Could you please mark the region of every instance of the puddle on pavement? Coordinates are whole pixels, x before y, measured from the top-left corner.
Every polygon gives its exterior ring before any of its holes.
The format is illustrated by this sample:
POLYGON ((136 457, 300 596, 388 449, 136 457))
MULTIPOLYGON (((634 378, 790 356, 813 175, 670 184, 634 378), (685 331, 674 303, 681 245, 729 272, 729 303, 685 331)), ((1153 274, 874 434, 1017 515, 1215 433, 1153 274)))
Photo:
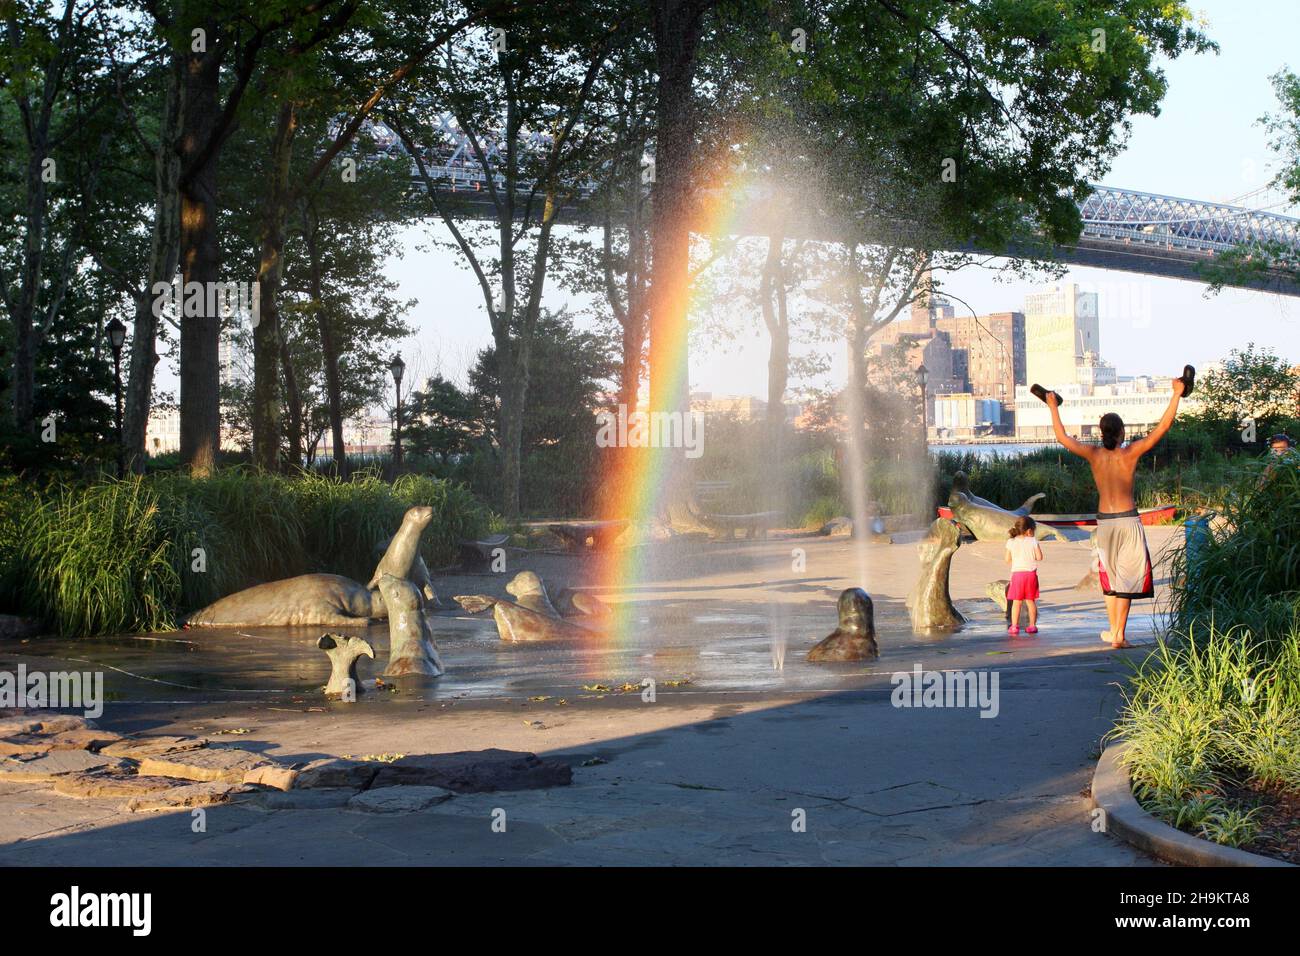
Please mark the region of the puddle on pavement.
MULTIPOLYGON (((437 612, 430 617, 447 673, 434 681, 406 686, 395 680, 396 696, 433 700, 550 697, 574 701, 612 693, 652 677, 660 687, 696 692, 795 693, 840 690, 866 683, 870 676, 910 669, 918 661, 931 668, 1006 666, 1014 659, 1042 658, 1088 642, 1078 630, 1069 638, 1052 635, 1052 628, 1080 627, 1087 616, 1063 611, 1047 622, 1039 641, 1008 642, 999 612, 991 603, 961 602, 972 623, 956 634, 913 635, 900 602, 880 602, 875 618, 882 659, 859 664, 811 665, 804 660, 805 651, 835 627, 834 606, 829 600, 783 606, 779 614, 756 613, 752 603, 731 608, 718 601, 656 603, 650 599, 631 608, 629 635, 599 634, 575 644, 510 644, 500 641, 490 614, 472 618, 457 612, 437 612), (773 667, 773 636, 785 634, 784 668, 773 667)), ((326 657, 315 645, 324 628, 208 628, 97 639, 44 638, 0 645, 0 668, 13 669, 21 661, 51 669, 104 670, 108 700, 281 701, 299 706, 324 703, 320 690, 329 672, 326 657)), ((376 652, 376 662, 362 659, 359 669, 364 680, 379 676, 388 654, 387 625, 379 622, 364 629, 376 652)))

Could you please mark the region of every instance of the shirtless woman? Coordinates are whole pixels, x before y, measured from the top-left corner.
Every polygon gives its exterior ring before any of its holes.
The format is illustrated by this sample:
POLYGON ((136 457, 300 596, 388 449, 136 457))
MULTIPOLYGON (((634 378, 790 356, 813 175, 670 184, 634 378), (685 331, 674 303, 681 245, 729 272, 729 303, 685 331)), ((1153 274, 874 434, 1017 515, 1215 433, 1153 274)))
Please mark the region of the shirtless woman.
POLYGON ((1061 421, 1055 393, 1047 393, 1046 400, 1051 411, 1056 438, 1066 449, 1088 461, 1099 493, 1096 542, 1100 563, 1099 575, 1107 607, 1110 629, 1101 633, 1101 639, 1115 648, 1131 647, 1125 632, 1132 599, 1152 598, 1154 594, 1151 561, 1144 531, 1134 500, 1134 476, 1140 458, 1157 445, 1173 424, 1186 383, 1181 377, 1172 381, 1173 396, 1158 425, 1145 437, 1124 446, 1124 425, 1118 414, 1108 413, 1101 418, 1102 447, 1086 444, 1067 436, 1061 421))

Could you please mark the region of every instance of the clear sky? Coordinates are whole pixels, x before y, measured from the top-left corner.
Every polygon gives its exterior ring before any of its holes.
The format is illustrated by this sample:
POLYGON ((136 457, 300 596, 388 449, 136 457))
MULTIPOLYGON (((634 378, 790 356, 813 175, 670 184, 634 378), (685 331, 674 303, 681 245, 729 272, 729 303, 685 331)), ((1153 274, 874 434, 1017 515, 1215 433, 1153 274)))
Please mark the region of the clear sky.
MULTIPOLYGON (((1109 185, 1196 199, 1231 200, 1265 184, 1272 177, 1274 158, 1257 118, 1277 108, 1268 77, 1285 66, 1300 69, 1295 43, 1300 34, 1300 0, 1207 0, 1199 6, 1209 36, 1220 44, 1221 53, 1183 57, 1165 66, 1170 86, 1159 117, 1136 117, 1129 143, 1104 181, 1109 185)), ((1207 300, 1199 283, 1078 268, 1066 277, 1100 293, 1101 353, 1124 374, 1177 374, 1185 362, 1203 366, 1251 340, 1272 347, 1293 361, 1300 361, 1300 299, 1229 289, 1207 300)), ((400 297, 419 299, 411 317, 418 333, 398 347, 418 377, 437 371, 459 380, 477 350, 490 342, 486 313, 475 282, 449 250, 417 251, 414 244, 428 245, 422 228, 411 227, 405 258, 391 262, 390 275, 400 283, 400 297)), ((767 338, 745 334, 722 354, 693 353, 690 387, 725 394, 765 395, 767 338)), ((990 275, 965 272, 951 279, 948 288, 980 313, 1021 309, 1030 283, 995 283, 990 275)), ((566 294, 551 285, 545 301, 554 309, 566 304, 566 294)), ((838 377, 844 364, 837 362, 831 372, 838 377)))

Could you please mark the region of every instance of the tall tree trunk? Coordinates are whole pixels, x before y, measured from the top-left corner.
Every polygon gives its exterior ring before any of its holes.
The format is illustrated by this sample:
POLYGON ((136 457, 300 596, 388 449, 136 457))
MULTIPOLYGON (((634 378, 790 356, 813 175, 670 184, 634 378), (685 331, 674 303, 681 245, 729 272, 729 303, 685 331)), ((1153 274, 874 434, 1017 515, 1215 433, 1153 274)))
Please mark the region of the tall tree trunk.
POLYGON ((285 403, 287 407, 289 420, 286 430, 286 437, 289 450, 288 459, 284 469, 294 472, 301 470, 304 456, 303 446, 304 442, 303 406, 298 382, 285 337, 281 336, 279 341, 280 359, 285 381, 285 403))
POLYGON ((154 289, 158 283, 172 284, 178 263, 179 199, 177 191, 180 163, 174 147, 180 124, 180 88, 179 71, 174 63, 169 75, 162 125, 155 155, 155 206, 149 270, 145 288, 134 296, 135 311, 124 400, 123 444, 132 470, 142 474, 146 455, 146 438, 156 366, 158 362, 157 347, 158 319, 153 313, 154 289))
POLYGON ((46 186, 42 174, 48 147, 48 124, 33 130, 26 176, 26 207, 24 221, 24 248, 21 281, 14 323, 15 345, 12 381, 13 419, 19 430, 34 431, 34 414, 35 372, 38 330, 35 324, 35 316, 39 305, 46 219, 46 186))
MULTIPOLYGON (((15 427, 30 432, 35 431, 35 365, 44 329, 37 324, 42 278, 45 232, 48 213, 44 165, 50 149, 50 128, 54 107, 72 53, 75 3, 67 2, 60 15, 55 42, 56 51, 45 67, 39 102, 33 105, 26 95, 15 95, 29 147, 25 186, 24 247, 17 303, 9 302, 5 289, 5 301, 10 305, 15 341, 12 375, 12 411, 15 427)), ((53 321, 58 307, 52 304, 48 321, 53 321)), ((16 48, 18 36, 12 33, 9 38, 16 48)), ((9 30, 17 31, 17 23, 10 21, 9 30)))
MULTIPOLYGON (((197 288, 203 292, 199 314, 180 316, 180 448, 182 459, 195 476, 207 476, 214 469, 220 442, 219 377, 220 314, 208 315, 209 290, 219 280, 220 252, 217 229, 217 149, 208 147, 219 118, 219 62, 212 52, 197 52, 187 49, 183 56, 184 75, 181 135, 178 146, 183 170, 179 186, 181 223, 180 240, 180 263, 187 290, 197 288)), ((216 43, 217 22, 209 17, 204 24, 209 44, 216 43)))
POLYGON ((521 385, 517 364, 513 359, 508 363, 502 363, 501 399, 499 440, 502 454, 502 513, 509 519, 518 519, 521 509, 520 501, 523 412, 526 396, 526 386, 521 385))
MULTIPOLYGON (((657 66, 656 142, 651 221, 651 281, 649 293, 649 411, 689 414, 689 354, 687 334, 694 141, 693 83, 703 14, 710 0, 654 0, 651 10, 657 66)), ((699 525, 695 516, 692 468, 678 449, 637 449, 636 457, 654 456, 661 483, 661 519, 677 530, 692 530, 699 525)), ((644 463, 630 468, 651 467, 644 463)))
POLYGON ((327 403, 333 447, 335 473, 341 479, 346 481, 351 473, 344 446, 339 351, 330 317, 324 306, 322 275, 318 244, 319 219, 309 200, 304 209, 304 238, 309 258, 311 291, 322 354, 326 383, 327 403))
POLYGON ((254 329, 254 371, 252 425, 252 449, 254 466, 265 471, 278 471, 280 444, 280 407, 278 362, 281 334, 278 294, 283 273, 284 231, 292 142, 297 126, 296 105, 286 98, 279 110, 272 152, 272 181, 265 206, 258 274, 259 288, 259 320, 254 329))
POLYGON ((692 164, 694 153, 693 82, 705 0, 654 0, 652 14, 658 74, 657 129, 651 229, 652 243, 652 281, 650 293, 650 406, 652 410, 685 411, 688 404, 688 378, 687 311, 689 288, 690 215, 692 204, 692 164))

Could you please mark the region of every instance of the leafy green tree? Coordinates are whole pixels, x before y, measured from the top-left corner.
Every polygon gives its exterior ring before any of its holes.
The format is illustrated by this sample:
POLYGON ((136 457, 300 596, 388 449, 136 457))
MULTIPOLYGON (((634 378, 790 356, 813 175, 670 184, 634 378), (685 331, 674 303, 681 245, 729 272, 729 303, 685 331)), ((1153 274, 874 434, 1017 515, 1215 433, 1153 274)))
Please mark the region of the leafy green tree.
POLYGON ((413 455, 431 457, 443 464, 451 462, 457 457, 468 453, 479 444, 490 441, 492 425, 485 417, 486 406, 477 395, 465 391, 438 373, 427 379, 423 388, 412 393, 404 418, 404 437, 413 455))
POLYGON ((1196 396, 1202 404, 1202 418, 1210 422, 1224 423, 1235 429, 1242 429, 1245 419, 1251 419, 1259 441, 1265 440, 1271 431, 1294 420, 1300 411, 1300 371, 1272 350, 1257 346, 1252 341, 1243 349, 1233 349, 1219 367, 1206 372, 1198 383, 1196 396))
POLYGON ((104 51, 90 22, 95 4, 70 0, 59 8, 29 0, 9 0, 0 6, 0 300, 11 345, 8 384, 12 421, 19 431, 35 432, 35 391, 39 356, 48 334, 59 321, 66 294, 79 269, 85 235, 95 216, 98 191, 112 133, 112 108, 105 108, 111 89, 101 65, 104 51))
MULTIPOLYGON (((603 394, 619 376, 618 350, 614 336, 604 332, 575 329, 564 313, 541 312, 534 337, 536 367, 546 371, 535 379, 521 429, 523 505, 537 511, 588 510, 598 473, 595 412, 608 403, 603 394)), ((403 426, 413 452, 439 456, 444 462, 464 456, 490 454, 496 459, 493 486, 475 489, 497 500, 506 492, 500 483, 502 450, 489 444, 501 433, 503 366, 494 346, 481 351, 463 390, 440 376, 431 377, 411 398, 411 420, 403 426)))
MULTIPOLYGON (((1300 282, 1300 251, 1282 242, 1263 241, 1248 245, 1242 245, 1220 253, 1200 270, 1216 293, 1226 285, 1278 286, 1291 287, 1300 282)), ((1300 204, 1300 76, 1285 68, 1271 78, 1279 104, 1278 112, 1261 117, 1260 122, 1271 136, 1271 145, 1283 161, 1272 185, 1285 192, 1292 204, 1300 204)))
POLYGON ((508 517, 518 516, 524 418, 528 413, 532 342, 542 311, 542 297, 555 253, 554 232, 565 210, 571 210, 590 180, 599 139, 593 108, 593 88, 615 43, 621 36, 622 5, 588 0, 564 17, 552 9, 524 11, 508 20, 492 21, 493 29, 469 32, 427 74, 427 83, 441 90, 436 102, 410 95, 383 115, 415 161, 430 207, 453 236, 450 243, 477 281, 488 315, 501 378, 498 445, 503 473, 503 510, 508 517), (447 113, 459 134, 452 144, 467 154, 463 183, 437 169, 450 143, 442 124, 447 113), (489 207, 490 223, 475 222, 471 204, 476 197, 489 207))

